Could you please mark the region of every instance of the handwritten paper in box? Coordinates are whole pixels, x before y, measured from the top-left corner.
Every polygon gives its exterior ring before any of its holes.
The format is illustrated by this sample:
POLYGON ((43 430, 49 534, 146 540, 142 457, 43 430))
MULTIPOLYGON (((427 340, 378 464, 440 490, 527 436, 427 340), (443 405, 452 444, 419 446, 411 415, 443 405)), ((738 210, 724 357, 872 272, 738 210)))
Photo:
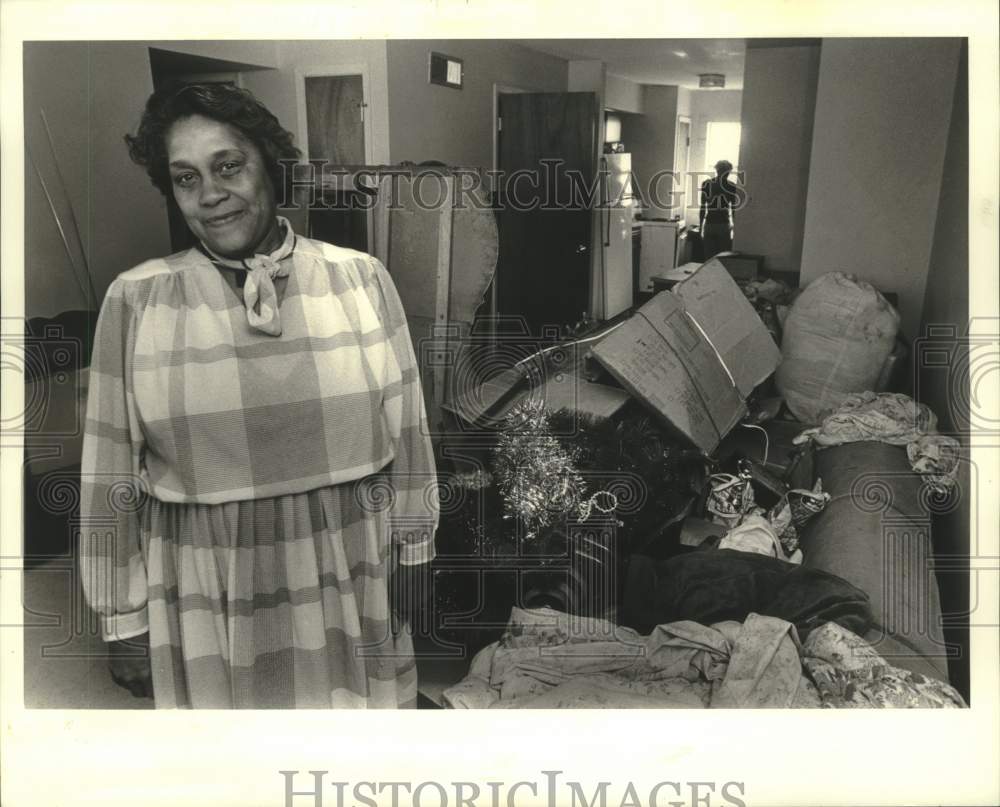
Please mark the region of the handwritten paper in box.
POLYGON ((706 333, 732 375, 740 394, 745 398, 777 368, 781 360, 781 352, 754 309, 721 261, 713 258, 676 286, 672 292, 683 300, 684 307, 706 333))

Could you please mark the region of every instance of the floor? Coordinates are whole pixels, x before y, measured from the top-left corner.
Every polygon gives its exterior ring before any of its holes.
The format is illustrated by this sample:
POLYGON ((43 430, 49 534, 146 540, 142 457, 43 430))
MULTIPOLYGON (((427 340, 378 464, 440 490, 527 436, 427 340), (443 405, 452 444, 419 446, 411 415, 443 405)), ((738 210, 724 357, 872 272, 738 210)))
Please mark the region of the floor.
POLYGON ((23 593, 25 609, 24 648, 24 703, 27 708, 136 709, 153 708, 152 701, 133 697, 129 692, 113 683, 108 672, 106 653, 96 625, 84 603, 78 575, 73 574, 66 561, 56 561, 25 571, 23 593))
MULTIPOLYGON (((24 703, 27 708, 133 709, 152 709, 153 701, 133 697, 129 692, 113 683, 108 672, 105 646, 84 602, 78 575, 72 574, 67 560, 57 560, 25 571, 24 576, 24 703)), ((441 702, 441 693, 464 676, 470 660, 463 657, 443 657, 430 641, 423 639, 416 642, 419 686, 418 708, 437 708, 441 702)))

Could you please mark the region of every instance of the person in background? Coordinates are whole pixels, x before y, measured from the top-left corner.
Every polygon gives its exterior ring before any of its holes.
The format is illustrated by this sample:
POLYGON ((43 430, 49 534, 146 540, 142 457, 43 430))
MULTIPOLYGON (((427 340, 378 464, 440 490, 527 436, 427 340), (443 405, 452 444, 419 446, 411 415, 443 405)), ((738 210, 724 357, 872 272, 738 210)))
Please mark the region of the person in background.
POLYGON ((305 238, 276 212, 288 165, 299 156, 291 135, 249 92, 224 84, 165 86, 150 97, 136 135, 125 137, 132 160, 145 168, 155 187, 175 201, 198 244, 189 250, 142 264, 116 277, 107 291, 99 318, 92 361, 81 474, 81 563, 85 594, 108 645, 112 678, 138 696, 153 694, 157 707, 259 708, 400 707, 416 704, 416 667, 406 617, 421 605, 438 517, 436 477, 418 370, 400 298, 386 269, 370 255, 305 238))
POLYGON ((728 160, 721 160, 715 164, 716 177, 707 180, 701 185, 699 220, 705 262, 720 252, 732 251, 733 246, 733 212, 740 200, 739 187, 729 179, 733 166, 728 160))

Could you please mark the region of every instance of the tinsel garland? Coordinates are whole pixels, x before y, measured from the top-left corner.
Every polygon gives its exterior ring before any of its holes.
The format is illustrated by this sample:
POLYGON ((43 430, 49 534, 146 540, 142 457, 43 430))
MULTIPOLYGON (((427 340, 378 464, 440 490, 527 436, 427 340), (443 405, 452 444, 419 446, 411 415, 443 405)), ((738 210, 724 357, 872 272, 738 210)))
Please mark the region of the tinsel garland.
POLYGON ((528 399, 516 405, 507 416, 505 429, 499 438, 494 457, 494 478, 504 501, 505 518, 518 518, 525 528, 524 538, 533 539, 540 531, 579 509, 586 492, 585 484, 577 466, 580 452, 576 446, 562 444, 552 433, 550 416, 541 402, 528 399))
POLYGON ((613 519, 615 558, 619 561, 662 534, 704 486, 705 467, 699 453, 678 442, 637 406, 628 407, 615 419, 591 418, 568 410, 546 411, 538 404, 515 407, 492 449, 490 460, 479 470, 454 473, 450 481, 453 490, 442 508, 435 564, 435 612, 441 619, 459 619, 441 633, 477 649, 498 637, 493 626, 504 625, 526 579, 523 568, 531 566, 530 588, 558 590, 567 577, 567 525, 594 522, 603 530, 613 519))

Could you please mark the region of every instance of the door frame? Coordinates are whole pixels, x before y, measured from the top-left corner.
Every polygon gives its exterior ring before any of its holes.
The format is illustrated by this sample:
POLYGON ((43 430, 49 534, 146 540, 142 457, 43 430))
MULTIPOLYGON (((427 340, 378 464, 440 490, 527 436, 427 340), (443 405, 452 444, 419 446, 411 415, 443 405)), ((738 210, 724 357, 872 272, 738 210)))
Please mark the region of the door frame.
MULTIPOLYGON (((370 72, 367 63, 339 63, 316 65, 294 70, 295 84, 297 125, 298 133, 297 139, 305 162, 309 161, 308 124, 306 102, 306 79, 312 77, 334 77, 360 75, 362 80, 362 117, 365 146, 364 160, 366 165, 372 165, 374 161, 374 147, 372 127, 372 106, 370 72)), ((373 253, 375 245, 376 230, 373 210, 369 208, 365 213, 365 225, 367 233, 368 252, 373 253)))
POLYGON ((690 142, 693 131, 692 118, 687 115, 677 115, 675 134, 674 171, 681 171, 683 196, 682 201, 682 220, 686 219, 687 208, 690 194, 694 192, 689 175, 690 165, 690 142), (681 152, 679 147, 681 130, 686 123, 688 130, 688 142, 684 148, 685 164, 681 167, 677 162, 681 152))
MULTIPOLYGON (((593 117, 591 136, 593 137, 594 151, 588 158, 595 177, 599 177, 598 159, 602 150, 603 138, 602 111, 600 105, 600 93, 590 90, 575 91, 534 89, 493 83, 493 154, 492 167, 495 172, 500 171, 499 158, 499 143, 501 132, 498 126, 500 95, 530 94, 567 96, 576 95, 589 95, 593 102, 593 117)), ((593 313, 595 309, 593 299, 597 288, 594 275, 597 248, 600 252, 603 260, 604 242, 600 226, 602 210, 598 209, 593 211, 589 228, 591 243, 585 246, 589 254, 589 267, 586 275, 587 293, 583 306, 585 312, 593 313)), ((498 312, 498 292, 495 275, 490 292, 490 314, 495 317, 498 312)), ((502 254, 503 248, 503 232, 500 236, 502 254)), ((492 342, 496 346, 496 335, 494 331, 492 342)), ((501 267, 498 263, 498 274, 501 267)))
MULTIPOLYGON (((522 87, 494 82, 492 86, 492 169, 495 173, 499 168, 499 94, 523 94, 541 91, 522 87)), ((489 287, 489 311, 488 315, 492 318, 496 316, 498 303, 496 273, 494 273, 494 278, 489 287)), ((491 345, 495 350, 497 337, 495 321, 490 330, 490 341, 491 345)))
POLYGON ((310 159, 308 148, 308 131, 305 87, 307 77, 334 77, 360 75, 362 79, 363 119, 363 128, 365 143, 365 162, 369 165, 373 164, 374 145, 372 135, 372 106, 370 72, 368 66, 363 63, 337 63, 295 69, 295 84, 298 138, 305 161, 310 159))
POLYGON ((526 94, 547 91, 543 90, 503 84, 494 82, 492 86, 492 168, 495 172, 499 167, 499 94, 526 94))

